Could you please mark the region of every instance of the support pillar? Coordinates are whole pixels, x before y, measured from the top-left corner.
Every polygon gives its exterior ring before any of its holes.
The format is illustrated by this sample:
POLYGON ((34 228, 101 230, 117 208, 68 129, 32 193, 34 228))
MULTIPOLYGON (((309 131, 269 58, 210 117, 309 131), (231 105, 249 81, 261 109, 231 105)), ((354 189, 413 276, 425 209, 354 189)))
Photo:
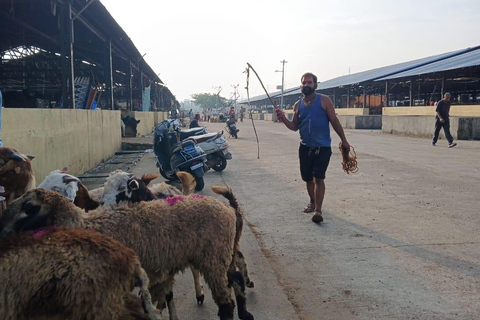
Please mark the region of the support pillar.
POLYGON ((105 72, 107 103, 106 109, 109 109, 114 110, 113 87, 113 77, 112 54, 112 44, 110 40, 106 43, 105 58, 106 62, 105 66, 106 66, 105 72))
POLYGON ((60 7, 62 8, 61 15, 61 25, 60 29, 61 37, 61 63, 62 99, 64 108, 75 108, 75 95, 74 72, 74 60, 73 53, 74 33, 72 15, 72 0, 69 0, 60 7))
POLYGON ((127 81, 128 85, 128 103, 127 110, 133 111, 133 105, 132 86, 132 76, 133 78, 132 69, 132 64, 130 60, 128 63, 127 75, 128 79, 127 81))
POLYGON ((388 83, 389 82, 385 81, 385 107, 388 107, 389 105, 389 92, 388 83))

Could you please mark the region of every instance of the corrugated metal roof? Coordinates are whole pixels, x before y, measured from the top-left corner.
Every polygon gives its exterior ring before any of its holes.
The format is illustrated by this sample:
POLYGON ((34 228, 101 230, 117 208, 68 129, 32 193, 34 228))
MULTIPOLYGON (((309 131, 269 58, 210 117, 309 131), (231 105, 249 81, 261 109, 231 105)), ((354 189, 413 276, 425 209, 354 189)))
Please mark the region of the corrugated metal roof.
POLYGON ((432 73, 456 69, 476 66, 480 65, 480 47, 472 48, 472 51, 467 52, 439 61, 435 62, 410 70, 402 72, 389 76, 378 79, 378 81, 382 80, 386 80, 399 78, 403 77, 418 76, 418 75, 432 73))
POLYGON ((378 68, 366 71, 344 76, 339 77, 319 83, 318 85, 318 89, 326 89, 370 81, 394 75, 399 73, 404 72, 448 58, 453 57, 472 50, 472 48, 468 48, 459 50, 428 57, 414 60, 393 65, 378 68))
MULTIPOLYGON (((442 71, 446 70, 441 68, 449 68, 450 64, 448 61, 452 61, 451 69, 464 67, 478 65, 477 61, 480 59, 480 46, 463 49, 432 56, 378 68, 356 73, 349 75, 345 75, 318 83, 317 90, 322 90, 350 85, 370 81, 382 80, 395 78, 402 74, 408 74, 410 73, 417 74, 442 71), (438 71, 427 71, 432 65, 438 65, 438 70, 435 68, 430 69, 438 71), (426 72, 417 72, 423 68, 426 72), (464 61, 464 66, 461 61, 464 61)), ((301 94, 299 86, 284 90, 284 95, 301 94)), ((267 98, 267 94, 250 98, 251 102, 262 100, 267 98)), ((281 96, 281 92, 276 92, 269 94, 272 98, 281 96)))

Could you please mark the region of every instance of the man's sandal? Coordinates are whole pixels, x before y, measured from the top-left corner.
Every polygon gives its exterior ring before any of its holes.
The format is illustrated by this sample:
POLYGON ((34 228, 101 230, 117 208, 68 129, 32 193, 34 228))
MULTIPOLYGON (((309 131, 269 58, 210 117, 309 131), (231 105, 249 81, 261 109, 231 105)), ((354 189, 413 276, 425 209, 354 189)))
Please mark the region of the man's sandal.
POLYGON ((315 211, 315 204, 313 203, 309 203, 303 210, 304 213, 310 213, 315 211))
POLYGON ((324 221, 323 220, 322 213, 318 211, 315 211, 315 214, 313 216, 311 220, 315 223, 319 223, 324 221))

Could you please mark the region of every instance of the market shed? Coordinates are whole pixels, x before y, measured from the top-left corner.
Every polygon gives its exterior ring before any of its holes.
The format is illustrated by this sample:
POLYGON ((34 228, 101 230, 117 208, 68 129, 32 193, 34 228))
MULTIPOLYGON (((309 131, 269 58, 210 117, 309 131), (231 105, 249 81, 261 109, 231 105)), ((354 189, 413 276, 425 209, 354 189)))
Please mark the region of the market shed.
POLYGON ((116 109, 123 107, 129 110, 168 110, 179 105, 175 97, 147 63, 132 41, 98 0, 18 0, 0 2, 0 87, 4 96, 4 107, 52 107, 86 109, 93 108, 97 105, 104 109, 116 109))
MULTIPOLYGON (((449 91, 454 98, 454 103, 460 104, 478 104, 477 98, 480 88, 480 69, 479 65, 480 57, 480 45, 472 48, 468 48, 396 64, 338 77, 318 83, 317 92, 330 96, 336 108, 370 108, 370 114, 380 113, 383 106, 403 106, 426 105, 433 101, 438 101, 444 92, 449 91)), ((284 90, 284 100, 286 105, 292 106, 302 96, 299 87, 284 90)), ((266 108, 272 104, 266 95, 250 98, 250 104, 257 108, 266 108)), ((280 98, 281 92, 274 92, 269 95, 274 99, 280 98)), ((246 99, 238 103, 247 103, 246 99)))

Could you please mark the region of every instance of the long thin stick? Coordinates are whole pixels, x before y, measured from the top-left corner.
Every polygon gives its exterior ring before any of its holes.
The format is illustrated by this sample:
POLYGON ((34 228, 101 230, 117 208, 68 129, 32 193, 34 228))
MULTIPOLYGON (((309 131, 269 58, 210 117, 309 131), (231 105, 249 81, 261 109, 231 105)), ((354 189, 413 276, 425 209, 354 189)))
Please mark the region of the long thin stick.
POLYGON ((278 109, 275 102, 272 99, 268 93, 262 81, 257 73, 253 67, 247 62, 248 68, 250 69, 254 72, 258 79, 261 85, 267 96, 271 102, 275 109, 278 109))
MULTIPOLYGON (((246 82, 246 86, 245 88, 247 92, 247 99, 249 107, 250 118, 252 122, 252 124, 256 138, 257 144, 257 159, 261 158, 260 157, 260 152, 258 135, 256 129, 252 113, 252 108, 250 104, 249 91, 249 74, 250 76, 249 68, 246 68, 245 72, 247 75, 246 82)), ((247 64, 250 66, 248 63, 247 64)))

